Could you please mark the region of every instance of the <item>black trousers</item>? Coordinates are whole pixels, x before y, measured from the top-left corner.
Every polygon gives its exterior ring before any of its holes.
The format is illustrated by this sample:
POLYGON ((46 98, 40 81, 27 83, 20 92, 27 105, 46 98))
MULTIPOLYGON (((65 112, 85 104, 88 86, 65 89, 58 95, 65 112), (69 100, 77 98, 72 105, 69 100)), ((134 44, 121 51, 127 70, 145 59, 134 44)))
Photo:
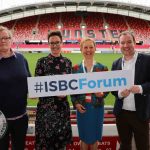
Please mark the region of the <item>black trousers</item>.
POLYGON ((21 118, 16 120, 11 121, 7 121, 8 125, 7 131, 5 135, 4 135, 2 139, 0 139, 0 150, 8 150, 9 146, 9 143, 11 139, 12 150, 24 150, 25 144, 25 139, 28 126, 28 116, 26 115, 21 118))
POLYGON ((117 117, 116 118, 116 123, 118 132, 120 139, 121 144, 120 145, 120 150, 131 150, 132 148, 132 138, 134 135, 137 150, 149 150, 149 120, 145 121, 143 121, 139 120, 137 116, 136 117, 136 112, 129 111, 125 110, 122 110, 121 114, 117 117))

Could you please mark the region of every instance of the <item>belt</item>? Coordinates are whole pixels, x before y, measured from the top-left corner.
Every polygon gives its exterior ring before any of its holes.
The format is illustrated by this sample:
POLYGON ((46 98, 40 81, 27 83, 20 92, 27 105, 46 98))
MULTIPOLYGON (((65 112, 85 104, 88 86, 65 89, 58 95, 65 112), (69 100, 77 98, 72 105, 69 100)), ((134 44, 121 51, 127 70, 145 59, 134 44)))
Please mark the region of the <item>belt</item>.
POLYGON ((15 117, 9 118, 5 118, 8 120, 16 120, 21 118, 27 114, 27 112, 26 112, 23 114, 15 117))

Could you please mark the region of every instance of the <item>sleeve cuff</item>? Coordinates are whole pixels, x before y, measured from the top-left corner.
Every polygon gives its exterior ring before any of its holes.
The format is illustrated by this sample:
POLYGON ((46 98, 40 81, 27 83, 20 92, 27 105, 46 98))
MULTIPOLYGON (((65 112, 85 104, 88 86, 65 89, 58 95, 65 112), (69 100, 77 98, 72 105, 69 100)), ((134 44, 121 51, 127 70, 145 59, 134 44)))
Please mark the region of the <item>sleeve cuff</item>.
POLYGON ((141 85, 138 85, 140 90, 140 92, 138 93, 143 94, 143 89, 141 85))
POLYGON ((122 99, 123 97, 121 94, 122 91, 120 90, 119 89, 118 94, 119 99, 122 99))

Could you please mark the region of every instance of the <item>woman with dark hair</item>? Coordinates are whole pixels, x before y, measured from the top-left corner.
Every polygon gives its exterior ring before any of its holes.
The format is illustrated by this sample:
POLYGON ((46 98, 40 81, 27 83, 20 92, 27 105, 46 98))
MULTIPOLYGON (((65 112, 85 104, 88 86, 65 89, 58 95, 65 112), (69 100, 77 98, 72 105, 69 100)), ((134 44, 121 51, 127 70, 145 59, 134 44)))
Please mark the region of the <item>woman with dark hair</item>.
MULTIPOLYGON (((67 100, 67 96, 65 95, 63 96, 39 97, 39 101, 37 107, 36 121, 35 124, 35 135, 36 139, 35 146, 36 150, 64 150, 67 143, 71 143, 72 139, 72 133, 70 119, 70 109, 69 104, 67 100)), ((62 36, 60 31, 53 31, 49 33, 48 37, 48 41, 51 52, 48 56, 39 59, 36 66, 35 72, 35 76, 47 76, 63 74, 70 74, 72 69, 72 64, 70 60, 65 57, 64 58, 61 54, 62 42, 62 36)))

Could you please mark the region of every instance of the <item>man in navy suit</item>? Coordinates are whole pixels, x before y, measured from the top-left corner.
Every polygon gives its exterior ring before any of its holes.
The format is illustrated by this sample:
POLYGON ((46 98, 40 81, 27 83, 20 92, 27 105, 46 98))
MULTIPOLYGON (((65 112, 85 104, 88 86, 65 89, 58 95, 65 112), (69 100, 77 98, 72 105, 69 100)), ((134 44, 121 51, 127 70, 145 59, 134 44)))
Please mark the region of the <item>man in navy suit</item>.
POLYGON ((121 51, 123 55, 123 57, 113 62, 112 69, 113 70, 126 70, 130 69, 134 72, 132 78, 134 78, 134 82, 132 86, 128 89, 121 90, 113 92, 112 93, 115 97, 114 113, 116 117, 116 122, 117 128, 121 143, 120 146, 120 150, 130 150, 132 149, 131 145, 132 137, 134 136, 137 149, 138 150, 149 150, 149 129, 150 107, 150 55, 143 54, 141 53, 137 53, 135 50, 135 44, 136 44, 134 35, 130 32, 128 31, 124 31, 126 32, 122 32, 119 36, 119 42, 121 51))

